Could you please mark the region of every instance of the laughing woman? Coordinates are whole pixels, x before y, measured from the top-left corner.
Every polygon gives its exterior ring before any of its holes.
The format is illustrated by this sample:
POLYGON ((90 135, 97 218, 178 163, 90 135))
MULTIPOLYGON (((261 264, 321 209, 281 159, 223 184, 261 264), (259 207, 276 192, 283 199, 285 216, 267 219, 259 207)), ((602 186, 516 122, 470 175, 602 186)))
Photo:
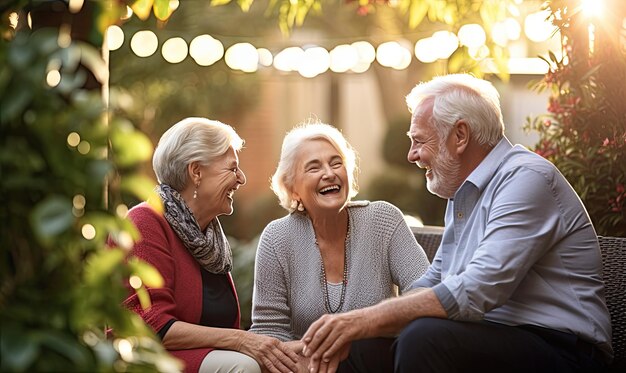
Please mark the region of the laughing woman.
POLYGON ((244 143, 231 126, 203 118, 187 118, 168 129, 161 138, 153 156, 153 166, 159 182, 158 193, 163 203, 163 214, 159 213, 146 203, 140 204, 129 211, 128 218, 135 223, 142 239, 134 245, 132 254, 153 265, 163 277, 164 285, 160 288, 148 288, 152 303, 150 308, 143 309, 136 293, 132 293, 125 301, 126 306, 139 314, 160 337, 165 348, 185 363, 185 372, 261 372, 261 367, 270 372, 287 372, 295 370, 298 356, 285 344, 271 337, 250 333, 239 329, 240 309, 231 274, 232 258, 231 250, 218 220, 219 215, 230 215, 233 211, 233 193, 247 181, 239 166, 238 153, 244 143))
MULTIPOLYGON (((357 192, 355 152, 340 132, 329 124, 311 123, 298 126, 288 133, 283 142, 280 160, 272 181, 272 188, 289 215, 270 223, 262 234, 257 253, 251 331, 274 337, 286 342, 299 354, 303 345, 299 340, 313 322, 326 313, 337 313, 373 305, 395 294, 395 285, 402 293, 428 268, 428 260, 406 223, 400 210, 386 202, 351 201, 357 192)), ((391 350, 392 338, 382 338, 353 343, 348 358, 339 365, 339 372, 391 372, 393 368, 391 350)), ((348 352, 344 350, 344 356, 332 358, 327 367, 333 369, 348 352)))

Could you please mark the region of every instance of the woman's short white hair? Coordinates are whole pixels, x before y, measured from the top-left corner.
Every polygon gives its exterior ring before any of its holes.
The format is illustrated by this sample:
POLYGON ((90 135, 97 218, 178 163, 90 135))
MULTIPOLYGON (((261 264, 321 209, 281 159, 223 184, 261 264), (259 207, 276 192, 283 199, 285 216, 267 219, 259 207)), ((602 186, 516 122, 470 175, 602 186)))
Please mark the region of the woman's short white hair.
POLYGON ((432 115, 430 122, 437 132, 441 141, 446 138, 457 121, 462 120, 467 122, 474 138, 481 146, 494 147, 504 135, 504 125, 500 106, 499 93, 490 82, 465 74, 452 74, 437 77, 427 82, 418 84, 405 98, 410 112, 414 113, 419 105, 432 102, 433 106, 432 115))
POLYGON ((236 152, 242 148, 244 142, 231 126, 218 121, 197 117, 192 117, 181 120, 168 129, 161 137, 153 155, 153 168, 159 182, 168 185, 179 192, 184 189, 188 181, 187 166, 194 161, 204 165, 210 164, 212 160, 224 154, 231 146, 236 152))
POLYGON ((306 122, 298 125, 288 132, 283 141, 280 158, 276 171, 272 177, 271 182, 271 188, 278 198, 280 205, 291 213, 295 211, 298 203, 291 196, 296 169, 296 162, 298 154, 298 150, 303 143, 313 140, 326 140, 338 151, 342 159, 347 172, 349 192, 348 193, 348 202, 358 193, 358 187, 357 176, 358 172, 357 159, 357 154, 353 148, 338 129, 330 125, 319 122, 306 122))

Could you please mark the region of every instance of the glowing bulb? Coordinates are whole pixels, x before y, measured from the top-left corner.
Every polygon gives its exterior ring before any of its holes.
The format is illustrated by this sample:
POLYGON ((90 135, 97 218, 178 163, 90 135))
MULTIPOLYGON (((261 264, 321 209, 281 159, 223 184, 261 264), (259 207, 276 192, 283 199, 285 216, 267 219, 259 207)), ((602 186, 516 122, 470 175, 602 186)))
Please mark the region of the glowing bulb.
POLYGON ((239 70, 250 73, 254 72, 258 69, 259 55, 256 48, 251 43, 237 43, 228 48, 225 54, 225 62, 232 70, 239 70))
POLYGON ((268 67, 272 65, 273 61, 273 56, 271 52, 268 49, 264 48, 258 48, 257 51, 259 55, 259 63, 260 65, 268 67))
POLYGON ((415 45, 414 52, 417 59, 423 63, 431 63, 437 60, 438 58, 436 51, 435 39, 429 37, 422 39, 418 40, 415 45))
POLYGON ((376 51, 374 47, 370 43, 366 41, 358 41, 351 44, 352 47, 357 51, 358 57, 360 62, 364 62, 371 63, 375 60, 376 55, 376 51))
POLYGON ((395 41, 391 41, 380 44, 377 49, 376 55, 376 59, 380 65, 400 70, 406 68, 410 62, 411 58, 411 54, 409 50, 405 48, 399 43, 395 41), (407 58, 407 52, 408 54, 408 61, 407 58))
POLYGON ((130 42, 131 49, 137 56, 142 57, 148 57, 154 54, 158 47, 158 39, 156 35, 152 31, 148 30, 142 30, 135 33, 131 39, 131 44, 130 42))
MULTIPOLYGON (((278 70, 287 72, 290 71, 298 71, 299 66, 304 54, 304 50, 299 47, 287 47, 281 51, 274 57, 273 66, 278 70)), ((332 55, 331 58, 332 61, 332 55)))
POLYGON ((205 34, 204 35, 200 35, 194 38, 190 44, 189 49, 189 53, 199 66, 209 66, 221 59, 224 55, 224 48, 222 43, 218 40, 209 35, 205 34))
POLYGON ((331 50, 330 55, 330 68, 333 72, 342 73, 347 71, 353 67, 357 64, 359 60, 359 56, 357 50, 352 45, 342 44, 337 46, 331 50))
POLYGON ((161 52, 164 59, 168 62, 173 64, 182 62, 187 56, 188 52, 188 48, 187 44, 184 39, 179 37, 175 37, 165 41, 162 47, 161 52))
POLYGON ((122 45, 124 41, 124 32, 118 25, 113 25, 108 27, 106 34, 106 40, 107 48, 112 51, 119 49, 122 45))
POLYGON ((460 43, 470 48, 477 48, 485 44, 486 40, 486 35, 484 30, 481 25, 477 24, 466 24, 459 29, 458 36, 460 43))
POLYGON ((556 28, 552 23, 548 20, 551 14, 549 10, 545 10, 527 15, 524 22, 524 29, 525 33, 529 40, 536 42, 541 42, 545 41, 551 37, 554 32, 556 28))
POLYGON ((446 59, 450 57, 457 49, 459 45, 459 40, 457 36, 453 33, 448 31, 438 31, 432 34, 432 38, 434 42, 434 46, 436 49, 437 58, 441 59, 446 59))
POLYGON ((304 50, 304 56, 300 65, 298 71, 302 76, 308 78, 312 78, 327 71, 330 66, 330 56, 329 52, 325 49, 321 47, 314 47, 304 50))

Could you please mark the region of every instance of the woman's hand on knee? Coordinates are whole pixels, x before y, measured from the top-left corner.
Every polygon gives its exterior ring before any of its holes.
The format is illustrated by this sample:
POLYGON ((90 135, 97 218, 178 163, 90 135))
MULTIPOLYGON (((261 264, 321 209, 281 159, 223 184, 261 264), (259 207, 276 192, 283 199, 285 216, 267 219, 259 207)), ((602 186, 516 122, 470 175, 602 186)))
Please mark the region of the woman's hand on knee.
POLYGON ((266 336, 249 333, 241 345, 241 352, 245 353, 251 356, 263 367, 264 371, 275 373, 281 373, 298 372, 298 364, 300 357, 286 344, 274 338, 266 336))

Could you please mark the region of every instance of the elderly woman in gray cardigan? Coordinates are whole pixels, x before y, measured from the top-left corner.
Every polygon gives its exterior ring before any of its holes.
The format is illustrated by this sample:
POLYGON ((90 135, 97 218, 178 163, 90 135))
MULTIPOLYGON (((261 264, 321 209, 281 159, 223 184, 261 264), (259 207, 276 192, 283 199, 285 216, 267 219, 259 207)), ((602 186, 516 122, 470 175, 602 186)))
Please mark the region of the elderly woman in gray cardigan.
MULTIPOLYGON (((270 223, 265 229, 260 240, 256 260, 251 331, 287 341, 294 351, 301 353, 303 345, 299 340, 313 322, 326 313, 337 313, 370 306, 396 294, 396 288, 403 292, 426 271, 429 263, 424 252, 415 239, 398 208, 386 202, 351 201, 358 189, 355 151, 336 128, 323 123, 308 123, 296 127, 287 134, 283 142, 280 161, 272 180, 272 188, 289 215, 270 223)), ((384 372, 393 370, 393 357, 390 349, 393 338, 380 338, 355 342, 339 356, 327 361, 325 367, 328 371, 353 372, 384 372)), ((308 364, 302 357, 302 369, 308 364)))

